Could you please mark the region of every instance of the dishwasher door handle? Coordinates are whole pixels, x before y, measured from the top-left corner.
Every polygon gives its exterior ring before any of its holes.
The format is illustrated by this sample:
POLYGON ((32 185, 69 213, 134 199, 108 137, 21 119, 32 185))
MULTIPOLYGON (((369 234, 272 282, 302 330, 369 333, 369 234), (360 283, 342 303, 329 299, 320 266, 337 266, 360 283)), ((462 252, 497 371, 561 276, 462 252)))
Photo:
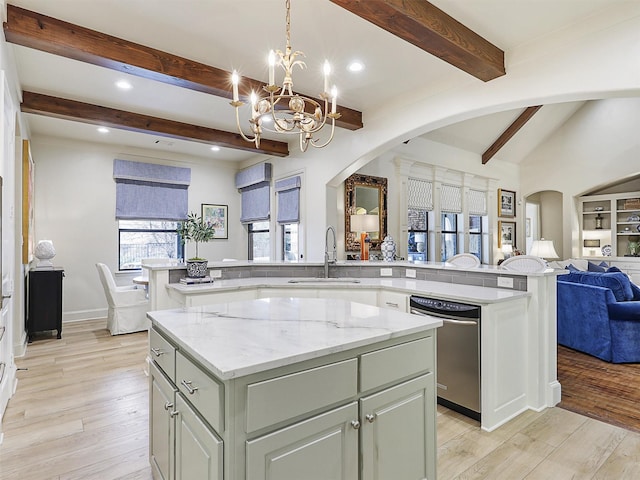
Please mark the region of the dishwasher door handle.
POLYGON ((477 326, 479 321, 475 320, 461 320, 457 319, 445 314, 440 314, 432 312, 426 312, 415 308, 411 308, 410 313, 422 316, 429 316, 442 319, 444 323, 449 323, 453 324, 462 325, 477 326))

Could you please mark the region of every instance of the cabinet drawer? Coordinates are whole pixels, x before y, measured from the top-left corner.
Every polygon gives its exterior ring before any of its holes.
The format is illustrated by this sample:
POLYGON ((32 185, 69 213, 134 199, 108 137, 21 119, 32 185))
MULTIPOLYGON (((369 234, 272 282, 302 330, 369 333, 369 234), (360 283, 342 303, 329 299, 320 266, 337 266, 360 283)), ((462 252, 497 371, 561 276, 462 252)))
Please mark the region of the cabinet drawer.
POLYGON ((175 347, 170 343, 156 331, 152 328, 149 332, 149 342, 150 356, 160 367, 171 380, 175 382, 175 347))
POLYGON ((329 406, 353 397, 357 394, 357 358, 344 361, 256 383, 247 386, 247 408, 246 429, 249 433, 285 420, 329 406))
POLYGON ((435 366, 434 336, 425 338, 368 353, 361 356, 360 377, 360 390, 364 392, 379 387, 383 385, 416 375, 422 372, 433 371, 435 366))
POLYGON ((224 402, 223 397, 224 387, 214 380, 197 365, 178 351, 176 354, 176 385, 180 391, 193 405, 208 423, 219 433, 224 432, 224 419, 223 412, 224 402))

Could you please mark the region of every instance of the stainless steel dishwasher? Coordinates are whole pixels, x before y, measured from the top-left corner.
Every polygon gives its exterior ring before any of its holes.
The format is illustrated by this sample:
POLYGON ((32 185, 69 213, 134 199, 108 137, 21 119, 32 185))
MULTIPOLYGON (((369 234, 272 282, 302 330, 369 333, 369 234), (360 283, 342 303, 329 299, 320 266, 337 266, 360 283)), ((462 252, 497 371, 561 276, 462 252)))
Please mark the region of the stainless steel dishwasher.
POLYGON ((481 308, 478 306, 432 298, 417 296, 410 296, 410 312, 414 314, 434 316, 443 319, 443 326, 437 330, 437 387, 438 403, 477 420, 481 417, 480 387, 481 383, 480 372, 480 328, 481 308))

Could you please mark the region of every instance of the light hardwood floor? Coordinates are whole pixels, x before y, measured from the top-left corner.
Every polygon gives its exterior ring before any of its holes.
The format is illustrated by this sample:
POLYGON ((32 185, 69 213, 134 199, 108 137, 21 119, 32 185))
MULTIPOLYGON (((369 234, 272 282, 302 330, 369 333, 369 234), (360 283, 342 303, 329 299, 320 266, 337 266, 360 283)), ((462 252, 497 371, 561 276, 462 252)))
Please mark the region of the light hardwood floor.
MULTIPOLYGON (((146 333, 110 337, 104 320, 64 324, 62 341, 52 338, 38 339, 28 347, 27 355, 17 360, 19 380, 18 390, 11 400, 3 422, 4 442, 0 447, 0 480, 71 480, 152 479, 147 457, 148 431, 148 380, 144 372, 147 343, 146 333)), ((640 434, 607 424, 558 408, 552 408, 539 413, 527 412, 492 433, 481 432, 477 422, 438 406, 438 480, 466 479, 517 480, 554 479, 634 480, 640 478, 640 434)))

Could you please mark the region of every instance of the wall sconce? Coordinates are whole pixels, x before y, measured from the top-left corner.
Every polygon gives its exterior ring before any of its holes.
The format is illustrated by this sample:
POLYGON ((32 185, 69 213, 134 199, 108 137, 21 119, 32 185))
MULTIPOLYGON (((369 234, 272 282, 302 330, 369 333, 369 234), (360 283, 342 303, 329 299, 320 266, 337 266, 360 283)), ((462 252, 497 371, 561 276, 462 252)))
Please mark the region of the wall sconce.
POLYGON ((360 233, 360 247, 361 251, 360 256, 360 260, 369 260, 369 245, 370 241, 367 241, 368 233, 371 232, 375 232, 379 230, 379 219, 378 215, 364 214, 359 215, 350 215, 350 221, 351 231, 353 232, 360 233))
POLYGON ((545 259, 555 259, 560 258, 556 252, 552 241, 542 238, 539 240, 534 240, 531 247, 530 255, 536 256, 545 259))

